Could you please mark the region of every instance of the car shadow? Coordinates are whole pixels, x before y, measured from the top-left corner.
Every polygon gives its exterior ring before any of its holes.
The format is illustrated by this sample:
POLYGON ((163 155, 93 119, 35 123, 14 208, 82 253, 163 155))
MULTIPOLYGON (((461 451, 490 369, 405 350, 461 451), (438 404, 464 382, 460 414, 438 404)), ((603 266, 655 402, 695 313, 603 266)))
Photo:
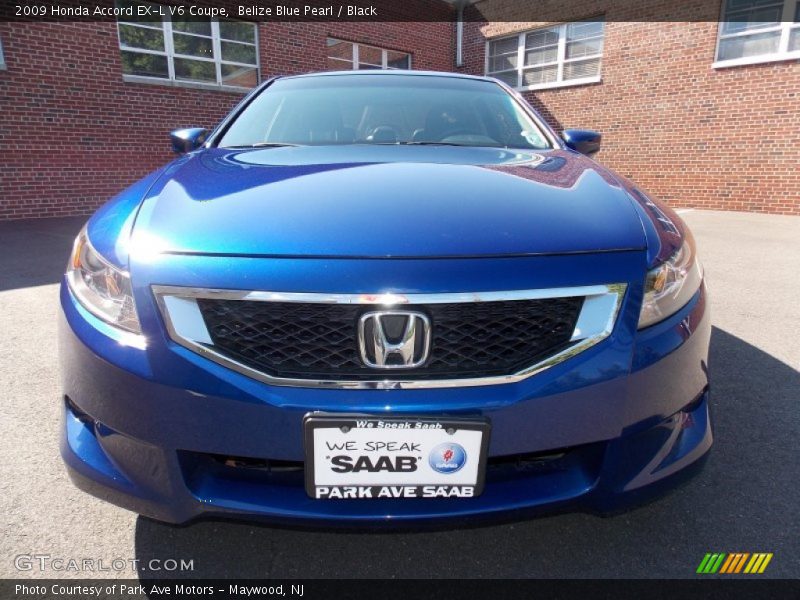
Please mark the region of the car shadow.
POLYGON ((29 219, 0 222, 0 291, 32 287, 58 283, 63 275, 73 241, 88 217, 29 219))
POLYGON ((796 530, 799 514, 795 488, 799 473, 795 444, 800 430, 800 412, 797 407, 800 373, 757 347, 714 327, 711 348, 712 404, 716 444, 703 472, 680 489, 646 506, 607 519, 584 514, 566 514, 478 527, 405 531, 352 531, 296 529, 222 520, 202 521, 184 526, 172 526, 139 517, 135 528, 135 553, 140 565, 171 558, 193 561, 193 570, 182 572, 149 572, 146 580, 162 577, 223 578, 398 578, 653 577, 691 577, 706 551, 774 552, 775 557, 766 576, 796 577, 800 547, 796 530))

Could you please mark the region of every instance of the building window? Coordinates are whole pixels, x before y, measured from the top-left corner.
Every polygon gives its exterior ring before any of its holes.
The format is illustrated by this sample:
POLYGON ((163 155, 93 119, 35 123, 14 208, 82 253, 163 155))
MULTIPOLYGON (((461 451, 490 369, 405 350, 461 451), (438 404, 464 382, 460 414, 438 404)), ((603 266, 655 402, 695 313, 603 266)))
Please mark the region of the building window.
POLYGON ((725 0, 723 14, 719 30, 715 67, 731 66, 800 58, 800 0, 725 0))
POLYGON ((487 43, 487 55, 486 74, 501 80, 514 88, 527 90, 599 82, 604 38, 604 20, 586 20, 547 27, 492 40, 487 43))
MULTIPOLYGON (((258 57, 256 25, 252 23, 229 21, 201 20, 185 20, 158 15, 157 5, 152 5, 156 14, 151 17, 137 17, 137 21, 118 20, 119 41, 124 75, 131 77, 194 83, 240 88, 251 88, 258 84, 258 57)), ((121 6, 142 5, 146 3, 129 1, 116 3, 121 6)), ((171 14, 165 8, 166 15, 171 14)))
POLYGON ((379 69, 411 69, 411 55, 407 53, 351 42, 327 38, 327 70, 336 70, 379 69))
POLYGON ((6 65, 3 50, 2 44, 2 40, 0 40, 0 70, 4 70, 6 69, 6 65))

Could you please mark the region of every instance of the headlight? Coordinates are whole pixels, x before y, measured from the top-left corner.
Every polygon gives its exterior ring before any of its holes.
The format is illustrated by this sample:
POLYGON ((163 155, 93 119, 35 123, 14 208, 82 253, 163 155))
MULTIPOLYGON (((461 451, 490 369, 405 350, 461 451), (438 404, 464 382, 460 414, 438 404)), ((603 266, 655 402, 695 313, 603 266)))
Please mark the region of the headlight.
POLYGON ((91 245, 84 228, 77 237, 67 269, 67 279, 70 289, 82 305, 97 317, 117 327, 136 333, 141 331, 133 297, 129 274, 113 266, 98 254, 91 245))
POLYGON ((696 256, 694 240, 690 233, 686 230, 684 243, 670 258, 655 268, 648 272, 645 287, 644 301, 642 307, 638 327, 640 329, 656 323, 670 316, 686 305, 699 288, 702 282, 702 271, 696 256))

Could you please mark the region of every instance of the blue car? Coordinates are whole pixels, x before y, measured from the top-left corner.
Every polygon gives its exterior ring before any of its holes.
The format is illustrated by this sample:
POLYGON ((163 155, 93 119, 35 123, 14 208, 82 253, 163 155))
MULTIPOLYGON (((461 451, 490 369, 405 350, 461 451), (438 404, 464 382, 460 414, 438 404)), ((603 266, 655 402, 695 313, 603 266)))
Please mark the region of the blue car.
POLYGON ((95 213, 77 237, 61 288, 60 350, 63 378, 62 455, 74 484, 95 496, 158 520, 179 524, 205 515, 329 525, 432 522, 566 510, 613 513, 650 499, 698 471, 712 443, 707 362, 711 326, 703 278, 692 234, 674 211, 588 157, 601 147, 598 132, 566 129, 560 138, 517 93, 492 78, 409 71, 313 73, 270 79, 254 90, 211 132, 192 128, 171 133, 177 159, 126 189, 95 213))

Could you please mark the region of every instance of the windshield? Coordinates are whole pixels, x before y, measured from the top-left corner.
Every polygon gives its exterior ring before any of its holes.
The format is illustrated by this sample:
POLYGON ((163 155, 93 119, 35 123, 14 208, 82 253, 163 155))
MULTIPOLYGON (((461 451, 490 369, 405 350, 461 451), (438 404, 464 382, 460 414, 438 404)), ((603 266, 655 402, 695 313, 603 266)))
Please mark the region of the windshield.
POLYGON ((241 147, 277 145, 436 144, 531 149, 544 149, 550 146, 543 132, 512 96, 497 84, 487 81, 449 77, 394 75, 359 75, 355 74, 279 79, 251 102, 232 124, 218 143, 219 147, 241 147))

